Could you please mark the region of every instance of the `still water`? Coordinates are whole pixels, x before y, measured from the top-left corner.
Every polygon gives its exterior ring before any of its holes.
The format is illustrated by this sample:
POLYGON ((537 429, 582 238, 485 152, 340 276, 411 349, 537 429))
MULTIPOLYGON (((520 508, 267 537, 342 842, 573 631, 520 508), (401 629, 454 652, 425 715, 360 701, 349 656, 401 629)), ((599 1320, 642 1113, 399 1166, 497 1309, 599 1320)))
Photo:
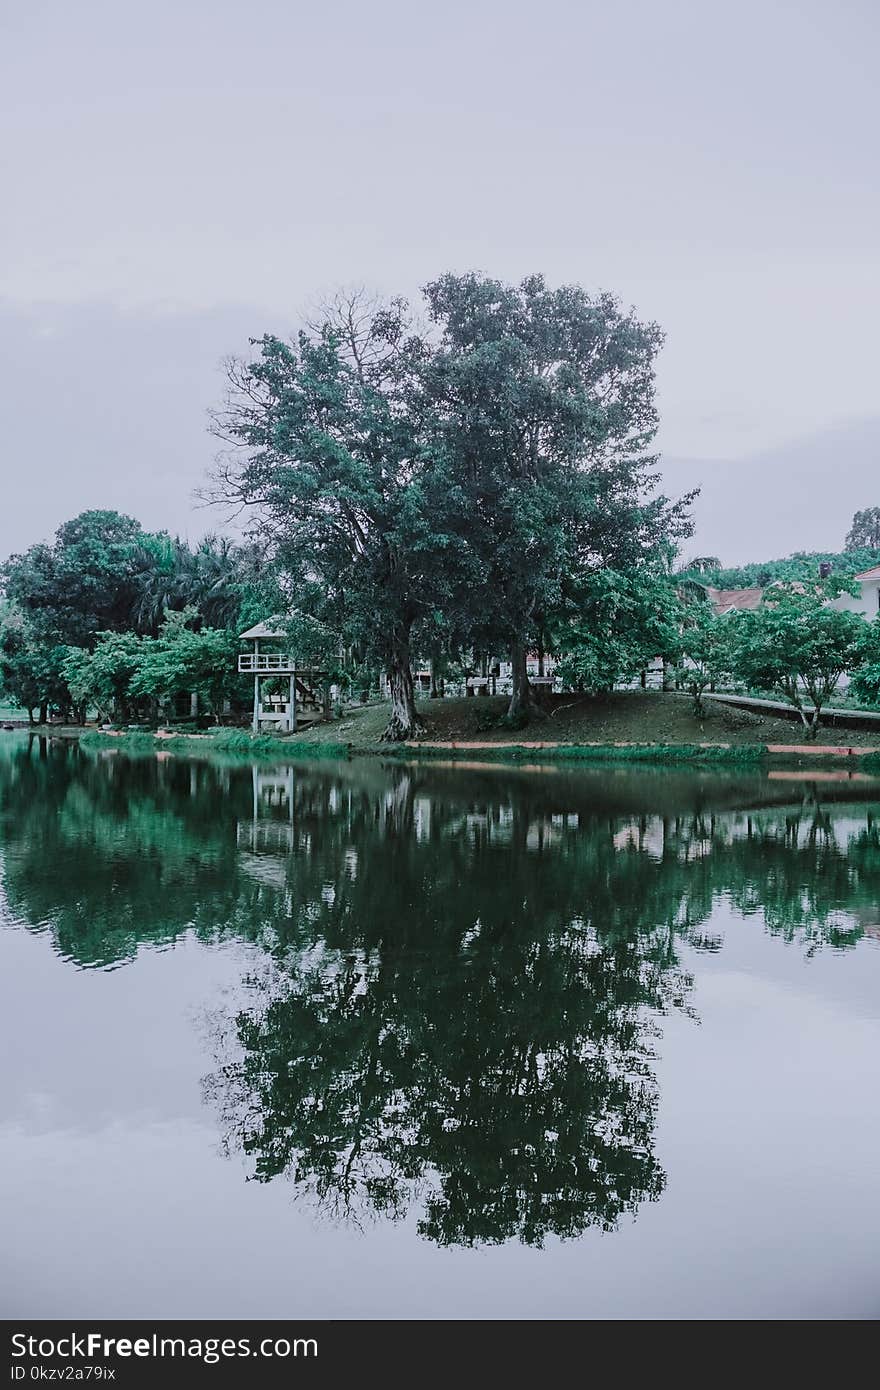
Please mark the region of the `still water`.
POLYGON ((880 781, 856 777, 384 764, 378 761, 269 768, 84 751, 75 746, 0 734, 0 1313, 6 1316, 281 1317, 861 1317, 880 1314, 880 781))

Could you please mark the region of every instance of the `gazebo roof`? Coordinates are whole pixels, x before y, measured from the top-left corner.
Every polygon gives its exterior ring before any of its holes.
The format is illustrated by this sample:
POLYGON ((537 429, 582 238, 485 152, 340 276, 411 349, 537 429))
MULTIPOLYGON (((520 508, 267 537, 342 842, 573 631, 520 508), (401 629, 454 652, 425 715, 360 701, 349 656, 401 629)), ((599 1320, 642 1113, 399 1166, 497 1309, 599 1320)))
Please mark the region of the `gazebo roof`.
POLYGON ((281 628, 281 619, 276 616, 259 622, 239 635, 241 640, 267 640, 284 638, 286 634, 281 628))

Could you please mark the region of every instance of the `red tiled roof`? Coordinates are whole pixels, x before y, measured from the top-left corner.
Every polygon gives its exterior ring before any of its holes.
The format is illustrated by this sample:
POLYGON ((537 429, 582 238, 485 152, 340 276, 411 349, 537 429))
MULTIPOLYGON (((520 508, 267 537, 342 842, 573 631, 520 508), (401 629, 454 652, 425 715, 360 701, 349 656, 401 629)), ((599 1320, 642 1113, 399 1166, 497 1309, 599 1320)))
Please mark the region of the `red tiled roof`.
POLYGON ((706 593, 717 614, 733 608, 738 611, 754 610, 760 607, 764 593, 761 588, 757 587, 726 589, 718 589, 706 585, 706 593))
POLYGON ((855 575, 854 578, 858 581, 863 581, 867 580, 880 579, 880 564, 862 573, 855 575))

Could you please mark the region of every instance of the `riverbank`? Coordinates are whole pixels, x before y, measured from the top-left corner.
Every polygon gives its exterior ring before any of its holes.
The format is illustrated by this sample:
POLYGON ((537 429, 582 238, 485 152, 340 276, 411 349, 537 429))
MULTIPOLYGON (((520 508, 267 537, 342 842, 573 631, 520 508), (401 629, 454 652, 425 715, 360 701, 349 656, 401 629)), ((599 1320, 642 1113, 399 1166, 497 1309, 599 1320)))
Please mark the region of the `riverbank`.
MULTIPOLYGON (((627 691, 594 697, 565 694, 553 696, 544 718, 536 717, 525 730, 514 731, 502 723, 508 700, 501 697, 419 701, 418 710, 426 731, 418 746, 451 744, 494 747, 535 745, 573 747, 617 745, 695 747, 711 744, 732 747, 763 745, 791 745, 810 750, 815 747, 844 745, 880 751, 880 731, 821 727, 815 744, 804 739, 800 725, 774 713, 759 713, 707 699, 704 716, 695 715, 690 697, 677 693, 653 691, 627 691)), ((342 719, 313 727, 299 737, 310 742, 345 741, 356 751, 389 751, 379 742, 388 717, 385 704, 348 709, 342 719)))
POLYGON ((799 727, 790 721, 707 701, 706 714, 696 717, 688 697, 662 692, 620 692, 608 697, 555 696, 546 713, 521 731, 513 731, 503 723, 505 700, 480 698, 420 702, 419 712, 425 726, 425 737, 399 746, 380 742, 387 719, 387 706, 378 704, 350 708, 341 719, 311 727, 297 735, 253 735, 245 729, 225 729, 202 734, 115 732, 52 727, 43 733, 81 739, 85 747, 117 748, 131 754, 173 753, 266 761, 361 756, 392 758, 474 758, 505 762, 618 762, 758 764, 766 760, 828 763, 828 759, 846 759, 865 768, 872 753, 880 761, 880 738, 871 731, 822 728, 814 743, 801 738, 799 727))

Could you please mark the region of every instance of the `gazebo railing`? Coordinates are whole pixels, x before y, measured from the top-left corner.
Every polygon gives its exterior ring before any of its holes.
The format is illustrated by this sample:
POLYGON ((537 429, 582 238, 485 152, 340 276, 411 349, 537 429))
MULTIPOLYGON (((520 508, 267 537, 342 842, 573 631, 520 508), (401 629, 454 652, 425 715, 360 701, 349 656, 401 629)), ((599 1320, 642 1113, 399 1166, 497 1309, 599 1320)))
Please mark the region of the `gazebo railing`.
POLYGON ((238 669, 240 673, 273 674, 293 674, 296 669, 295 657, 289 654, 277 653, 249 653, 238 655, 238 669))

